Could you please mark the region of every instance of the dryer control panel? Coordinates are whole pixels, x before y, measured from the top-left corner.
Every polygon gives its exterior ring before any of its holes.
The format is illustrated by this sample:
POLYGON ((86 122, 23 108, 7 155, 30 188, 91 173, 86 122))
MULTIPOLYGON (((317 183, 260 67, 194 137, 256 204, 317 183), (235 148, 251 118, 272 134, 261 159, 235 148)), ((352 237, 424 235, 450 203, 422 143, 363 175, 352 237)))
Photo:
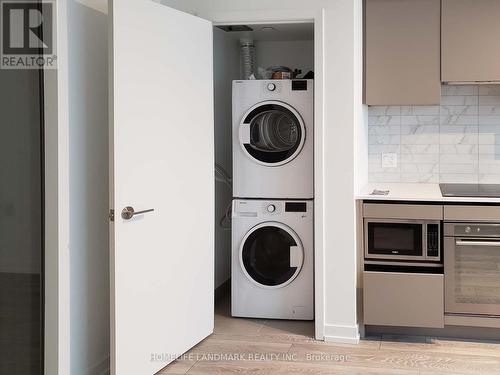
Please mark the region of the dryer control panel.
POLYGON ((264 95, 274 94, 278 94, 282 92, 282 87, 283 83, 277 80, 272 80, 274 81, 263 81, 261 84, 261 90, 264 95))
POLYGON ((305 202, 286 202, 285 205, 285 212, 307 212, 307 203, 305 202))

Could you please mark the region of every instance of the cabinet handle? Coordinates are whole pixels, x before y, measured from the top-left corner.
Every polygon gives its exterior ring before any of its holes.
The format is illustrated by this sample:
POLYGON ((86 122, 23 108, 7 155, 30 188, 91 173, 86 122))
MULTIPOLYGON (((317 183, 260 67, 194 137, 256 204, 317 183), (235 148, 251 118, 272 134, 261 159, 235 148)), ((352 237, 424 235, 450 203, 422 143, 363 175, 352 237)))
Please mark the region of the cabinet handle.
POLYGON ((496 247, 500 247, 500 242, 498 241, 472 241, 456 240, 456 245, 459 246, 481 246, 496 247))

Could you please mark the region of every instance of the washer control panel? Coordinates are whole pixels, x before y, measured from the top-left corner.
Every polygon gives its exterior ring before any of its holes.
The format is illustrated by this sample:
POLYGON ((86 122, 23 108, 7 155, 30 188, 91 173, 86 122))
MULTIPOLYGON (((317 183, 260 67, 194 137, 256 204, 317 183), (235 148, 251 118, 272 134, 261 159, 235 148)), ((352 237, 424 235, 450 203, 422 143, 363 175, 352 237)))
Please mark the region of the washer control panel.
POLYGON ((290 201, 284 200, 241 200, 237 199, 233 201, 233 208, 232 213, 233 217, 247 217, 251 218, 262 217, 267 217, 289 213, 298 215, 303 218, 309 217, 309 213, 312 213, 312 202, 294 200, 290 201))

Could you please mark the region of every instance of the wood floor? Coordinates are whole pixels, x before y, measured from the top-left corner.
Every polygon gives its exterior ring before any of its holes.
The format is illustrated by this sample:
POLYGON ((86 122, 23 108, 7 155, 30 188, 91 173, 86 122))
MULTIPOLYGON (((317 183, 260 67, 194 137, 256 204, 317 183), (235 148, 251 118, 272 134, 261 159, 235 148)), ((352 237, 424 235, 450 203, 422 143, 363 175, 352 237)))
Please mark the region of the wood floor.
POLYGON ((500 375, 500 341, 464 341, 453 339, 411 336, 391 336, 385 335, 365 338, 358 345, 336 344, 315 341, 311 338, 313 334, 313 322, 281 321, 231 318, 229 312, 229 302, 224 302, 216 308, 215 332, 180 359, 167 367, 158 374, 221 375, 234 374, 271 375, 292 375, 296 374, 315 375, 343 374, 350 375, 446 375, 457 374, 500 375))

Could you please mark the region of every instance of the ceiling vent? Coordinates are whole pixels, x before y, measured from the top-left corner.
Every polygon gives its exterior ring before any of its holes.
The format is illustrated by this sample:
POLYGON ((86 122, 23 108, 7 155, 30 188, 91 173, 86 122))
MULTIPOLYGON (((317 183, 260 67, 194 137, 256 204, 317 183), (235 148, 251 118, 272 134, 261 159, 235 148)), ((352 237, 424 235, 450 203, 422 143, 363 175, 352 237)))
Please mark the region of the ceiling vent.
POLYGON ((248 31, 252 31, 254 30, 250 27, 246 25, 229 25, 225 26, 216 26, 219 28, 227 32, 237 32, 248 31))

